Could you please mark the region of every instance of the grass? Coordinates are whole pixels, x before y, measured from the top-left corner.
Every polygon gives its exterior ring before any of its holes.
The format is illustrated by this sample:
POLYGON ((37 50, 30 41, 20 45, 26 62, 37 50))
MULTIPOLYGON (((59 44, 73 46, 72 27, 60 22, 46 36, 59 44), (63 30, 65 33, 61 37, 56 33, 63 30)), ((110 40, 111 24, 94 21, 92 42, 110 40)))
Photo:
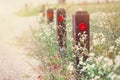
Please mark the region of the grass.
MULTIPOLYGON (((117 78, 110 78, 113 76, 108 77, 111 73, 115 73, 112 75, 120 75, 119 70, 120 70, 120 66, 116 69, 114 69, 115 65, 119 63, 119 61, 115 61, 117 57, 119 57, 120 48, 119 41, 120 34, 120 30, 118 26, 120 26, 120 7, 119 9, 120 5, 119 3, 111 3, 105 4, 107 3, 102 3, 100 4, 88 4, 85 8, 85 5, 76 4, 58 5, 48 5, 46 6, 54 8, 56 9, 62 7, 66 9, 67 15, 66 23, 67 37, 67 47, 65 51, 66 55, 67 56, 61 57, 59 52, 58 51, 57 43, 56 38, 56 27, 55 22, 52 23, 48 25, 44 19, 44 17, 39 19, 38 21, 40 26, 38 30, 32 30, 33 40, 31 43, 36 45, 31 46, 27 46, 31 48, 30 53, 34 56, 41 61, 44 67, 44 69, 42 70, 45 74, 44 75, 45 80, 68 80, 72 79, 73 73, 74 73, 74 69, 73 68, 72 73, 68 68, 68 67, 72 61, 73 63, 74 61, 73 55, 74 57, 73 48, 73 43, 71 39, 72 37, 72 30, 71 15, 72 15, 74 11, 78 10, 78 8, 82 8, 87 10, 90 14, 90 32, 91 53, 95 53, 95 57, 90 57, 91 60, 87 60, 89 61, 84 64, 87 64, 83 67, 85 67, 88 65, 89 65, 88 69, 84 70, 80 80, 117 80, 117 78), (112 60, 111 65, 106 68, 105 68, 111 60, 112 60), (96 77, 97 76, 101 77, 99 79, 95 79, 96 77), (111 49, 112 45, 115 48, 111 49), (118 39, 118 41, 116 44, 116 40, 118 39), (113 15, 114 11, 116 14, 113 15), (90 74, 87 73, 89 72, 90 74), (100 57, 100 61, 99 59, 100 57)), ((81 59, 81 55, 78 53, 79 58, 81 59)), ((31 11, 35 12, 32 10, 31 10, 31 11)))
MULTIPOLYGON (((68 15, 72 15, 74 13, 72 12, 76 12, 75 11, 80 9, 81 11, 81 9, 86 10, 90 13, 99 12, 97 11, 102 12, 119 12, 120 14, 120 4, 119 6, 120 2, 115 2, 113 3, 103 3, 97 4, 93 3, 85 5, 83 4, 72 4, 60 5, 56 4, 58 5, 54 4, 56 5, 47 4, 46 7, 47 7, 55 9, 60 8, 65 8, 68 15)), ((20 10, 16 13, 17 15, 22 16, 34 16, 40 14, 38 13, 42 10, 41 6, 43 5, 39 5, 35 7, 32 7, 28 6, 28 10, 29 9, 28 11, 25 6, 20 10)))
POLYGON ((16 15, 25 17, 34 16, 38 15, 38 14, 40 11, 40 6, 35 7, 28 5, 30 6, 24 6, 23 8, 16 12, 16 15))
POLYGON ((34 8, 32 8, 34 9, 29 11, 25 10, 20 10, 19 12, 15 13, 20 16, 26 16, 26 17, 30 16, 34 16, 38 14, 39 13, 38 9, 34 8))

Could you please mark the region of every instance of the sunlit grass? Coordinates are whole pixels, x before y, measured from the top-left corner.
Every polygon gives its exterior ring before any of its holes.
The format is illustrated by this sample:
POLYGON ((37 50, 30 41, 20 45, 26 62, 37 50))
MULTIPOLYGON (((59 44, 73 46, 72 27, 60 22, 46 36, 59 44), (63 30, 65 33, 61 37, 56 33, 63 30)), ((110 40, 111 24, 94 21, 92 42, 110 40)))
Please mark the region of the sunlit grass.
MULTIPOLYGON (((120 4, 119 6, 120 2, 116 2, 112 3, 99 3, 101 4, 92 3, 83 5, 85 4, 69 4, 71 3, 64 5, 60 5, 56 4, 58 5, 54 4, 55 5, 48 4, 47 3, 46 8, 51 8, 55 9, 60 8, 65 8, 67 13, 69 14, 67 15, 71 15, 75 12, 73 11, 80 10, 86 10, 90 13, 93 13, 98 11, 101 12, 119 12, 120 14, 120 4)), ((32 7, 32 8, 29 6, 27 7, 31 9, 27 10, 26 7, 24 7, 16 13, 20 16, 34 16, 38 14, 40 14, 38 13, 42 10, 41 6, 43 5, 39 5, 36 7, 32 7)))
MULTIPOLYGON (((33 39, 32 44, 35 44, 33 49, 30 50, 31 53, 32 51, 33 56, 37 57, 41 61, 44 66, 45 70, 42 71, 46 74, 44 75, 47 78, 44 80, 67 80, 71 79, 72 75, 72 72, 73 74, 75 70, 70 66, 73 66, 74 60, 73 56, 74 56, 73 48, 72 35, 72 25, 71 20, 72 22, 71 16, 73 13, 74 12, 80 8, 82 9, 86 9, 90 14, 90 43, 91 43, 90 47, 91 47, 89 55, 91 57, 85 62, 81 62, 84 66, 83 74, 80 76, 83 77, 79 80, 96 80, 96 78, 99 80, 115 80, 119 79, 120 71, 119 73, 120 65, 118 59, 120 56, 120 31, 119 27, 120 25, 119 19, 120 19, 119 11, 120 4, 118 3, 110 3, 107 4, 105 3, 100 4, 88 4, 85 8, 85 5, 81 4, 77 4, 57 5, 47 5, 55 9, 62 7, 66 9, 67 15, 66 21, 67 39, 67 47, 65 52, 67 56, 61 57, 59 52, 58 51, 57 41, 56 36, 56 26, 55 22, 54 22, 50 24, 46 24, 44 17, 39 18, 38 21, 40 28, 37 30, 32 31, 34 40, 33 39), (115 76, 110 76, 110 75, 114 75, 115 76), (109 67, 108 65, 109 63, 109 67), (86 67, 87 65, 87 69, 86 67)), ((82 61, 83 57, 81 56, 79 52, 78 53, 79 54, 78 56, 81 60, 82 61)))
POLYGON ((27 6, 26 8, 24 5, 24 7, 16 12, 17 15, 20 16, 26 17, 29 16, 33 16, 38 15, 39 11, 40 11, 40 7, 27 6))

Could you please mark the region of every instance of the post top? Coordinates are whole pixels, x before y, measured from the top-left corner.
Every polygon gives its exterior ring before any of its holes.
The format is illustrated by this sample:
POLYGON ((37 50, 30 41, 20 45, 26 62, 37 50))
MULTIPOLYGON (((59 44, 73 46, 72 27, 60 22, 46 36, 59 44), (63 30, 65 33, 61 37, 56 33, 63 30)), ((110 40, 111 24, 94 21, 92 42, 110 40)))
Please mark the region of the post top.
POLYGON ((49 8, 46 10, 53 10, 53 8, 49 8))
POLYGON ((88 15, 90 14, 86 11, 76 11, 75 15, 88 15))
POLYGON ((64 8, 61 8, 57 9, 57 11, 65 11, 65 9, 64 8))

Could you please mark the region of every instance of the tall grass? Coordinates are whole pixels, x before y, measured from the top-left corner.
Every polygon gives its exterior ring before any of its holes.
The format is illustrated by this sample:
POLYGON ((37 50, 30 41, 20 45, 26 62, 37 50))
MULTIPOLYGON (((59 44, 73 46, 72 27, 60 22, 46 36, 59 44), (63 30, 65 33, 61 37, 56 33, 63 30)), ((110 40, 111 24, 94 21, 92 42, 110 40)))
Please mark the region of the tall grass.
MULTIPOLYGON (((95 4, 91 4, 86 7, 86 9, 90 14, 90 43, 91 43, 90 47, 91 47, 90 51, 91 52, 86 55, 91 56, 85 61, 83 60, 83 56, 80 56, 82 55, 78 53, 79 61, 80 61, 78 66, 77 64, 78 70, 80 72, 81 76, 77 76, 78 79, 79 77, 79 80, 119 80, 120 78, 120 31, 120 12, 119 8, 120 4, 116 3, 110 3, 108 4, 101 4, 97 5, 95 4), (83 65, 82 68, 83 69, 79 69, 81 64, 83 65)), ((42 70, 44 74, 42 79, 45 80, 74 80, 73 73, 75 72, 74 63, 74 58, 75 56, 73 50, 76 48, 77 51, 75 52, 79 52, 80 48, 75 45, 75 47, 73 47, 72 28, 72 22, 71 15, 75 9, 76 11, 78 7, 83 8, 83 6, 79 5, 64 5, 63 8, 64 6, 67 10, 66 26, 67 36, 67 47, 65 51, 66 55, 67 56, 61 57, 58 51, 58 47, 57 45, 58 43, 56 37, 56 25, 55 20, 53 23, 49 24, 46 23, 44 18, 38 18, 39 28, 38 30, 32 30, 33 39, 35 46, 34 48, 30 50, 35 57, 40 60, 44 68, 43 70, 42 70)), ((51 7, 57 8, 62 6, 59 5, 55 5, 51 7)))

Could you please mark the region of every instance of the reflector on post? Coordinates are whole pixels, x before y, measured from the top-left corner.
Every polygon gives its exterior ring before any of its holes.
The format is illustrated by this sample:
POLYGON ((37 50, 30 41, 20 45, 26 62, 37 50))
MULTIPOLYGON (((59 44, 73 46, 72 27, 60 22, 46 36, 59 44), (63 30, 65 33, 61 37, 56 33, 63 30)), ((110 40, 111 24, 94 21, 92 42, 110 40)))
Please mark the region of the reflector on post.
POLYGON ((66 13, 64 9, 58 9, 57 12, 56 20, 57 30, 57 38, 59 51, 60 51, 66 48, 66 25, 65 21, 66 23, 65 17, 66 19, 66 13))
POLYGON ((82 31, 86 31, 87 27, 88 26, 84 23, 80 23, 79 26, 79 30, 82 31))

